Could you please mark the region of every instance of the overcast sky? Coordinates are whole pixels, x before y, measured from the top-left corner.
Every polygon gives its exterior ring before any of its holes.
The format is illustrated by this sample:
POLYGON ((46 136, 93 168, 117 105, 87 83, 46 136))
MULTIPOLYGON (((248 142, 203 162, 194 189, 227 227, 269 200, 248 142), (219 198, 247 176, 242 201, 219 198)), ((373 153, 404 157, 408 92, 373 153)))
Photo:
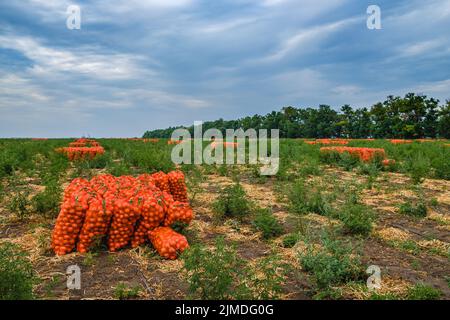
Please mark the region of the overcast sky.
POLYGON ((104 0, 97 1, 38 0, 5 0, 0 2, 0 137, 74 137, 78 136, 113 137, 140 136, 147 130, 182 124, 189 125, 195 120, 233 119, 242 116, 266 113, 289 105, 301 107, 316 107, 320 104, 328 104, 337 109, 345 103, 358 107, 369 106, 390 94, 401 95, 411 91, 439 98, 442 102, 450 97, 450 0, 405 1, 323 0, 104 0), (368 30, 366 26, 367 8, 371 4, 379 5, 382 15, 382 30, 368 30), (81 30, 69 30, 66 26, 67 8, 71 3, 81 6, 81 30))

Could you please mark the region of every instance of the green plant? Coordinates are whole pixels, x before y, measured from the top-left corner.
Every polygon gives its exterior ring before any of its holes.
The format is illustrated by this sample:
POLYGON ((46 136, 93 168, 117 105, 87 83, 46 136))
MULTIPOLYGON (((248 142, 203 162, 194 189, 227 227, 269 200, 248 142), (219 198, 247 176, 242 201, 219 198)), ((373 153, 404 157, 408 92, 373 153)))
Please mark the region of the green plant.
POLYGON ((427 216, 427 207, 425 203, 423 202, 418 202, 417 204, 413 204, 408 202, 405 202, 399 206, 399 212, 402 214, 408 215, 410 216, 422 218, 427 216))
POLYGON ((301 238, 300 234, 298 233, 289 233, 283 237, 283 241, 282 243, 284 248, 290 248, 294 247, 301 238))
POLYGON ((39 235, 37 240, 38 244, 38 248, 41 255, 48 256, 52 254, 53 252, 52 248, 51 247, 51 232, 44 232, 39 235))
POLYGON ((58 284, 62 283, 62 277, 59 275, 55 275, 57 276, 52 276, 52 277, 49 281, 45 283, 44 288, 43 288, 47 297, 52 297, 54 296, 53 292, 54 290, 58 285, 58 284))
POLYGON ((368 299, 371 300, 400 300, 400 298, 396 295, 392 293, 378 294, 380 293, 373 292, 368 299))
POLYGON ((124 300, 136 298, 138 297, 141 290, 142 289, 138 286, 130 287, 123 283, 119 283, 114 289, 114 297, 119 300, 124 300))
POLYGON ((323 289, 335 285, 343 284, 352 281, 357 281, 364 278, 364 269, 360 261, 359 256, 354 254, 354 249, 351 245, 347 245, 338 240, 331 239, 329 235, 324 235, 321 239, 321 249, 309 244, 306 251, 300 254, 300 262, 303 269, 311 274, 319 289, 323 289))
POLYGON ((276 237, 282 234, 284 230, 282 226, 274 216, 270 209, 258 209, 255 217, 253 221, 253 224, 257 230, 261 231, 264 239, 268 239, 271 238, 276 237))
POLYGON ((322 174, 322 171, 320 167, 318 162, 314 160, 310 159, 307 159, 299 170, 299 172, 300 176, 304 177, 309 176, 318 176, 322 174))
POLYGON ((24 219, 31 213, 30 210, 31 205, 29 200, 30 190, 26 189, 21 191, 18 190, 12 197, 8 206, 8 209, 15 214, 16 214, 19 219, 24 219))
POLYGON ((245 261, 237 255, 235 247, 225 245, 223 237, 218 237, 215 242, 215 246, 213 250, 209 250, 200 244, 194 245, 184 251, 182 255, 189 285, 189 290, 192 295, 197 296, 202 299, 273 299, 278 298, 282 289, 281 285, 288 269, 286 264, 276 255, 271 255, 260 260, 255 266, 251 267, 247 266, 245 261))
POLYGON ((245 191, 239 183, 236 183, 223 189, 219 198, 213 205, 213 207, 218 217, 242 217, 249 214, 251 211, 251 204, 246 195, 245 191))
POLYGON ((2 183, 0 181, 0 204, 3 200, 5 195, 5 189, 2 183))
POLYGON ((342 290, 339 288, 327 288, 320 291, 313 295, 313 299, 316 300, 338 300, 342 298, 342 290))
POLYGON ((411 240, 408 240, 400 242, 398 246, 403 250, 412 254, 416 255, 420 252, 420 248, 418 246, 414 241, 411 240))
POLYGON ((204 182, 204 177, 200 169, 195 166, 192 166, 187 175, 186 183, 189 191, 191 203, 195 201, 196 196, 203 191, 203 188, 201 184, 204 182))
POLYGON ((367 187, 368 189, 372 189, 374 183, 380 174, 380 169, 377 162, 371 162, 369 163, 362 163, 359 168, 359 172, 362 174, 367 175, 367 187))
POLYGON ((125 163, 121 162, 111 162, 109 166, 107 168, 108 173, 109 173, 114 176, 118 177, 119 176, 128 175, 131 173, 131 169, 125 163))
POLYGON ((450 180, 450 163, 448 160, 449 155, 444 153, 442 153, 432 158, 432 162, 431 164, 434 169, 434 176, 439 179, 441 179, 450 180))
POLYGON ((350 171, 357 166, 360 162, 359 158, 352 155, 349 153, 345 152, 341 154, 337 163, 345 169, 343 170, 350 171))
POLYGON ((409 160, 407 164, 407 169, 411 179, 414 184, 421 184, 430 171, 431 165, 429 159, 425 157, 422 153, 418 153, 418 154, 411 158, 409 160))
POLYGON ((302 180, 298 180, 294 182, 294 183, 288 191, 287 197, 290 203, 289 206, 290 211, 297 214, 308 214, 308 209, 307 194, 304 181, 302 180))
POLYGON ((85 255, 84 260, 83 258, 82 264, 85 266, 93 266, 95 263, 95 259, 98 255, 98 253, 88 252, 85 255))
POLYGON ((407 295, 407 299, 410 300, 438 300, 442 297, 442 293, 441 291, 430 286, 425 284, 419 283, 408 289, 407 295))
POLYGON ((45 190, 38 194, 33 197, 32 201, 34 205, 36 212, 54 217, 59 213, 59 205, 60 205, 62 189, 57 180, 53 180, 46 184, 45 190))
POLYGON ((322 215, 328 215, 332 213, 332 209, 328 200, 326 196, 319 190, 315 190, 315 188, 307 188, 303 180, 296 180, 288 191, 288 199, 290 203, 289 208, 291 212, 298 214, 305 214, 313 212, 322 215))
POLYGON ((229 299, 233 294, 239 275, 238 270, 243 267, 243 262, 238 257, 234 248, 226 246, 223 238, 220 237, 216 239, 214 251, 210 251, 200 245, 192 245, 189 249, 185 250, 181 256, 184 262, 184 268, 188 274, 189 290, 191 294, 197 295, 202 299, 229 299))
POLYGON ((283 263, 278 255, 270 255, 258 261, 257 272, 250 272, 249 268, 246 272, 250 274, 249 281, 244 282, 247 289, 251 288, 251 290, 246 290, 250 293, 237 298, 264 300, 273 299, 279 299, 282 289, 282 284, 289 268, 287 264, 283 263))
POLYGON ((32 288, 36 279, 30 262, 26 253, 13 243, 4 243, 0 244, 0 300, 19 300, 32 299, 33 297, 32 288))
POLYGON ((439 204, 439 200, 438 202, 437 198, 431 198, 429 202, 429 205, 432 207, 437 207, 439 204))
POLYGON ((339 213, 339 218, 343 223, 346 230, 352 234, 356 234, 365 236, 369 235, 372 229, 373 215, 372 211, 364 205, 360 204, 355 204, 347 203, 339 213))

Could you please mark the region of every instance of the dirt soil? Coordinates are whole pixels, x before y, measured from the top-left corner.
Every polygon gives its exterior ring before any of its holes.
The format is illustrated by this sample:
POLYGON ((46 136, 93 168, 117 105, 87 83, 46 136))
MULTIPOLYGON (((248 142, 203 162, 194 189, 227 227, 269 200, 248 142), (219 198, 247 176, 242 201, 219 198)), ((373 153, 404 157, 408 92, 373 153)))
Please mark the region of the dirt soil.
MULTIPOLYGON (((128 287, 140 287, 139 294, 133 299, 178 299, 189 298, 188 285, 182 270, 183 264, 181 260, 169 261, 161 258, 148 246, 141 248, 123 250, 117 253, 102 251, 98 254, 84 255, 74 253, 61 257, 54 256, 49 249, 49 239, 55 219, 37 217, 26 221, 19 221, 2 205, 0 224, 0 241, 9 241, 20 244, 28 253, 41 282, 36 285, 35 292, 40 299, 117 299, 117 285, 124 284, 128 287), (67 290, 66 268, 74 263, 82 269, 82 290, 67 290)), ((373 189, 364 191, 363 202, 374 210, 376 217, 376 224, 372 235, 366 239, 351 239, 361 245, 362 259, 365 265, 380 265, 385 292, 402 293, 410 286, 421 281, 442 290, 445 299, 450 299, 448 279, 450 275, 449 251, 450 235, 450 181, 436 180, 425 180, 423 190, 426 199, 436 198, 438 204, 429 210, 428 217, 421 219, 413 218, 399 213, 398 204, 414 198, 414 193, 410 190, 407 177, 399 174, 383 173, 383 177, 379 177, 373 189), (417 250, 410 251, 404 242, 416 245, 417 250)), ((250 223, 230 220, 220 223, 215 222, 212 204, 221 194, 222 188, 233 183, 231 178, 213 174, 207 176, 201 186, 203 191, 198 194, 192 204, 196 217, 188 229, 194 236, 189 240, 213 246, 216 236, 224 236, 227 242, 236 244, 238 254, 250 263, 275 252, 292 267, 283 284, 283 299, 311 299, 314 293, 314 286, 308 274, 302 270, 298 261, 298 245, 288 249, 281 246, 281 237, 269 241, 263 240, 250 223)), ((263 183, 257 183, 243 175, 241 182, 249 198, 260 207, 272 208, 274 215, 283 225, 285 233, 297 231, 306 225, 309 230, 318 233, 324 229, 340 225, 339 221, 315 214, 308 214, 300 219, 289 212, 287 201, 283 197, 283 191, 277 190, 275 181, 269 178, 263 183)), ((334 170, 339 176, 341 184, 365 181, 358 174, 334 170)), ((367 297, 363 289, 345 288, 343 298, 356 299, 367 297)), ((330 185, 331 190, 337 186, 330 185)))

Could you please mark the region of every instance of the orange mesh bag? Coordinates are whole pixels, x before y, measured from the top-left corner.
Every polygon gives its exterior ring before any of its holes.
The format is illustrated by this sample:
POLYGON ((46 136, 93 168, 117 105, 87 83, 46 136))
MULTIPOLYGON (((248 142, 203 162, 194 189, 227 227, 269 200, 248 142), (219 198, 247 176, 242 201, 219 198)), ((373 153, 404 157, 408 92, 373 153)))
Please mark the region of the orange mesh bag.
POLYGON ((138 225, 132 239, 131 245, 133 248, 145 243, 147 234, 149 230, 153 229, 159 226, 163 223, 165 215, 164 209, 162 205, 162 201, 153 195, 147 194, 142 199, 142 204, 140 208, 141 217, 139 221, 138 225))
POLYGON ((149 238, 152 244, 159 254, 164 258, 173 260, 177 258, 178 254, 182 252, 189 247, 186 237, 176 232, 168 227, 158 227, 148 233, 149 238))
POLYGON ((180 222, 188 224, 192 221, 193 217, 193 211, 189 204, 185 202, 173 201, 175 202, 172 202, 166 215, 164 223, 164 226, 170 226, 174 223, 176 222, 180 222))
POLYGON ((108 243, 108 247, 110 251, 116 251, 121 248, 125 247, 130 241, 132 237, 134 230, 135 225, 140 216, 138 207, 128 201, 120 199, 115 202, 112 221, 109 232, 108 243))
POLYGON ((154 181, 156 186, 162 191, 169 192, 170 194, 170 187, 168 175, 167 175, 163 172, 162 171, 152 174, 152 177, 154 181))
POLYGON ((77 245, 77 252, 84 253, 89 251, 92 245, 96 240, 100 240, 107 235, 108 228, 112 217, 112 212, 113 208, 111 202, 111 201, 100 199, 102 198, 96 198, 92 199, 89 205, 89 209, 87 210, 85 220, 79 236, 79 241, 77 245))
POLYGON ((63 255, 72 252, 75 246, 79 233, 82 228, 87 209, 88 209, 89 194, 81 189, 80 191, 72 193, 71 197, 62 204, 60 213, 59 213, 52 235, 52 241, 51 245, 54 251, 58 255, 63 255))
POLYGON ((184 202, 188 202, 187 189, 183 172, 179 171, 173 171, 167 174, 169 182, 170 190, 171 195, 172 195, 174 200, 177 201, 184 202))

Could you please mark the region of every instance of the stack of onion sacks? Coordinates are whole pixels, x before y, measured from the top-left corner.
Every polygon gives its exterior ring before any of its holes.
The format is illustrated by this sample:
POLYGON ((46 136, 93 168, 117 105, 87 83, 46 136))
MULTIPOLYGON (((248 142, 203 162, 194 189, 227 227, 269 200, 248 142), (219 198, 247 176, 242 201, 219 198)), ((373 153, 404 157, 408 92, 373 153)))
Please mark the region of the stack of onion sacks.
MULTIPOLYGON (((184 180, 184 175, 180 172, 174 172, 167 174, 160 172, 152 175, 144 174, 136 178, 129 176, 116 177, 109 175, 100 175, 93 178, 89 181, 79 178, 75 179, 66 189, 64 195, 64 201, 52 235, 52 246, 56 254, 61 255, 69 253, 76 249, 81 253, 88 252, 101 241, 105 240, 109 250, 113 252, 128 246, 137 247, 152 239, 161 239, 161 237, 149 237, 150 232, 160 227, 169 227, 177 222, 189 224, 193 217, 193 213, 188 203, 173 199, 187 199, 187 190, 184 180)), ((167 248, 175 246, 171 253, 180 251, 188 246, 171 240, 176 232, 172 230, 169 237, 162 237, 163 241, 167 238, 168 243, 163 244, 167 248)), ((162 246, 159 242, 156 246, 162 246)))

